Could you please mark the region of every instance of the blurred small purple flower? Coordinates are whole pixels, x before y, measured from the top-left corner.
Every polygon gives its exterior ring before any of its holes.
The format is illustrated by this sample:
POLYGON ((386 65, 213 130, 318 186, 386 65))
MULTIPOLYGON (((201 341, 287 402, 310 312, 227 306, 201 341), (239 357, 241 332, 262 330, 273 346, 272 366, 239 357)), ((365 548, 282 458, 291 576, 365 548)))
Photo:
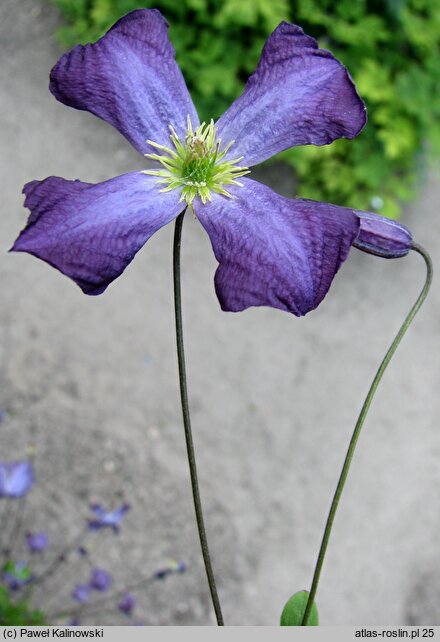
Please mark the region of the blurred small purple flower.
POLYGON ((77 550, 78 554, 83 557, 87 557, 88 555, 88 551, 86 547, 84 546, 79 546, 77 550))
POLYGON ((30 489, 34 482, 34 476, 31 462, 28 460, 13 462, 0 462, 0 497, 19 498, 25 495, 30 489))
POLYGON ((89 582, 89 588, 99 591, 105 591, 109 589, 112 584, 112 578, 110 574, 103 570, 98 568, 94 568, 92 572, 91 578, 89 582))
POLYGON ((76 600, 81 603, 86 603, 89 599, 90 595, 90 591, 89 586, 85 585, 76 585, 72 593, 72 597, 76 600))
POLYGON ((41 531, 36 533, 28 532, 26 535, 26 540, 29 551, 33 553, 38 552, 42 552, 47 548, 48 544, 48 537, 45 532, 41 531))
POLYGON ((130 615, 135 605, 136 601, 135 597, 131 594, 130 593, 126 593, 118 604, 118 608, 124 613, 128 615, 129 613, 130 615))
POLYGON ((106 527, 111 527, 117 533, 119 529, 119 524, 127 511, 128 511, 130 507, 127 503, 112 511, 106 511, 100 504, 92 504, 91 509, 95 515, 95 519, 91 519, 87 522, 90 530, 99 530, 106 527))
POLYGON ((80 624, 80 619, 77 617, 73 617, 68 621, 67 626, 79 626, 80 624))

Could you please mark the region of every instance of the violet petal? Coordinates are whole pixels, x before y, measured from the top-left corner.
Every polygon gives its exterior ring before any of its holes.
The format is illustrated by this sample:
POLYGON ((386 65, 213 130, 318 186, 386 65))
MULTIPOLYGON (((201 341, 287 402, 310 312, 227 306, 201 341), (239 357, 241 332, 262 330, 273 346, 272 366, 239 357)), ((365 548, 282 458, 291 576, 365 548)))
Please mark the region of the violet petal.
POLYGON ((131 506, 126 503, 111 511, 107 511, 99 504, 92 504, 91 508, 96 518, 88 521, 89 530, 99 530, 106 527, 111 527, 116 533, 118 530, 119 524, 131 506))
POLYGON ((185 203, 179 203, 179 190, 161 194, 156 184, 156 178, 137 172, 133 172, 96 184, 91 184, 54 177, 28 183, 23 190, 26 195, 25 204, 31 211, 28 223, 12 247, 12 251, 27 252, 47 262, 76 282, 86 294, 95 295, 102 293, 112 281, 120 275, 152 234, 176 217, 185 207, 185 203))
POLYGON ((230 188, 233 199, 215 195, 212 202, 202 205, 196 198, 194 205, 197 216, 209 235, 219 264, 215 277, 216 292, 223 310, 237 312, 252 306, 268 306, 291 312, 297 316, 301 316, 317 307, 326 294, 337 271, 346 258, 359 229, 359 220, 352 210, 318 202, 299 199, 292 200, 279 196, 266 186, 252 180, 243 178, 243 187, 234 186, 230 188))
POLYGON ((35 481, 31 461, 25 460, 14 462, 0 462, 0 497, 19 498, 27 494, 35 481))
POLYGON ((358 236, 353 244, 357 248, 366 252, 372 254, 385 258, 399 258, 405 256, 410 250, 412 246, 412 236, 410 231, 405 226, 398 222, 373 213, 354 210, 360 219, 360 228, 358 236))
POLYGON ((186 131, 186 119, 189 114, 194 125, 198 125, 198 117, 180 70, 175 60, 175 51, 169 39, 167 22, 158 10, 140 9, 127 14, 122 18, 95 44, 79 45, 61 57, 51 72, 50 90, 59 101, 76 109, 89 111, 116 127, 141 154, 149 151, 146 139, 165 145, 169 144, 169 124, 173 125, 177 133, 184 138, 186 131))
POLYGON ((329 51, 319 49, 315 40, 305 34, 300 27, 283 21, 275 30, 268 39, 264 47, 255 73, 250 77, 242 94, 221 117, 217 123, 218 134, 225 143, 236 140, 227 156, 244 157, 242 165, 253 166, 290 147, 304 144, 325 145, 341 137, 352 138, 359 133, 366 121, 365 107, 346 69, 329 51))

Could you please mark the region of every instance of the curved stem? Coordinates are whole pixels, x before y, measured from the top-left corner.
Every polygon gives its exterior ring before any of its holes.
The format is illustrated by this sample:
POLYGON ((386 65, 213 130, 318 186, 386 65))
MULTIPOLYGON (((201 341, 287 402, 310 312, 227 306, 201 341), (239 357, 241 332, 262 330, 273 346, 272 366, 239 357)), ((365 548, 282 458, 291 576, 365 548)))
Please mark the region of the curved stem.
POLYGON ((427 272, 424 286, 417 299, 404 321, 386 354, 374 378, 362 408, 351 439, 333 499, 327 520, 315 569, 312 584, 303 618, 301 625, 306 627, 308 621, 318 586, 320 576, 337 508, 347 477, 361 429, 380 381, 388 365, 407 329, 426 298, 431 285, 433 272, 432 261, 427 251, 419 245, 414 243, 411 248, 422 256, 426 264, 427 272))
POLYGON ((173 257, 174 305, 175 311, 176 336, 179 376, 180 393, 187 452, 191 480, 192 492, 198 530, 204 563, 214 609, 218 626, 224 626, 223 618, 210 557, 202 510, 194 448, 191 427, 186 376, 183 335, 181 299, 180 253, 182 229, 185 211, 176 219, 174 236, 173 257))

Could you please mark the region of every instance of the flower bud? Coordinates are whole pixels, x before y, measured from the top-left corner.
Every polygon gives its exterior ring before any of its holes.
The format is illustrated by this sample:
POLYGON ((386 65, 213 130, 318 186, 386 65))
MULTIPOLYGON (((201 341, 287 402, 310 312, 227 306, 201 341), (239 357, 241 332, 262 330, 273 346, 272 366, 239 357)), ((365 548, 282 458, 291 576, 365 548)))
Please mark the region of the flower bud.
POLYGON ((399 258, 404 256, 408 253, 412 246, 412 236, 409 230, 403 225, 394 220, 368 212, 364 212, 355 210, 360 220, 360 228, 358 236, 353 244, 357 248, 368 253, 376 255, 385 258, 399 258))

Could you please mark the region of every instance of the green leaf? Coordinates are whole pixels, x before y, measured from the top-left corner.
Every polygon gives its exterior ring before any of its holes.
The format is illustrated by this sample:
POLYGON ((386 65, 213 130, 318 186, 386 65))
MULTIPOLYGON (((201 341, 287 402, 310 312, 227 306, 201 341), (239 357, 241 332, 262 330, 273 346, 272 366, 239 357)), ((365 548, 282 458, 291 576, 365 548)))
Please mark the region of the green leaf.
POLYGON ((46 616, 42 612, 31 608, 26 600, 15 602, 5 586, 0 586, 0 626, 42 625, 47 624, 46 616))
POLYGON ((222 8, 217 17, 216 24, 220 27, 224 27, 229 24, 238 24, 249 27, 256 26, 261 18, 268 30, 272 30, 284 19, 288 18, 289 12, 289 6, 287 0, 273 0, 269 3, 265 0, 225 0, 222 8))
POLYGON ((31 574, 30 570, 28 566, 18 567, 15 562, 11 561, 7 561, 4 566, 3 570, 11 575, 15 578, 19 580, 28 580, 31 574))
MULTIPOLYGON (((289 599, 284 608, 281 616, 280 625, 283 626, 301 626, 309 594, 308 591, 301 591, 296 593, 289 599)), ((307 626, 319 626, 319 618, 316 603, 314 602, 308 619, 307 626)))

